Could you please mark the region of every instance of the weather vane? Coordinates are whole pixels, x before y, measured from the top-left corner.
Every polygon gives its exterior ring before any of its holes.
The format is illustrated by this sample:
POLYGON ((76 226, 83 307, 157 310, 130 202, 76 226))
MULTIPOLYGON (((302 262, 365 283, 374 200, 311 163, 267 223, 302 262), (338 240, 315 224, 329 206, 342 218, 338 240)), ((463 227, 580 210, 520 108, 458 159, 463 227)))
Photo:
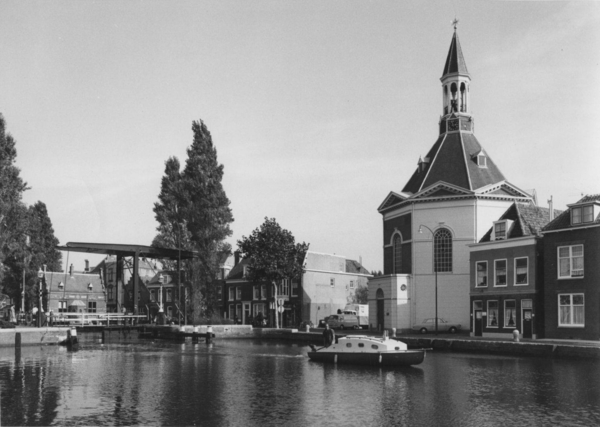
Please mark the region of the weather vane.
POLYGON ((454 25, 454 29, 456 32, 458 22, 460 21, 455 17, 453 21, 452 22, 453 27, 454 25))

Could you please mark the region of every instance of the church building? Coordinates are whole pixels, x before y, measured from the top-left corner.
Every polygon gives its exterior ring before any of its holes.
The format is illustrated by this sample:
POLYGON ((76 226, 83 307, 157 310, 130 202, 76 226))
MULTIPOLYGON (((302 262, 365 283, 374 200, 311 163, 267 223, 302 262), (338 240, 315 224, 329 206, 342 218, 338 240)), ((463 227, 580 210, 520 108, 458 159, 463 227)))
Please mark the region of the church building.
POLYGON ((460 325, 467 330, 471 327, 469 245, 478 242, 488 230, 491 223, 496 220, 515 202, 533 203, 532 195, 509 183, 475 136, 471 108, 471 78, 464 59, 455 26, 454 32, 441 78, 442 98, 442 113, 438 124, 439 136, 425 156, 420 158, 416 169, 402 190, 390 192, 378 208, 383 220, 383 233, 384 275, 369 280, 369 320, 372 328, 381 329, 395 328, 399 331, 407 331, 418 322, 438 317, 460 325))

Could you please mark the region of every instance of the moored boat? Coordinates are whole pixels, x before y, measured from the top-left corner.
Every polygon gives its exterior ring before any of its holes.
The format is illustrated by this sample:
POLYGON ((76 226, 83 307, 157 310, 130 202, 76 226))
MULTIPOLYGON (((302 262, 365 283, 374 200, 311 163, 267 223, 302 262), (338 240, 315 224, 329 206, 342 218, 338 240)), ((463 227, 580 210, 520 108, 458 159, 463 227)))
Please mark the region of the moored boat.
POLYGON ((425 357, 426 349, 414 349, 409 350, 405 342, 387 337, 375 337, 360 335, 351 335, 349 336, 340 338, 333 344, 328 347, 317 348, 312 345, 308 355, 311 360, 330 363, 396 366, 403 366, 416 365, 422 363, 425 357))

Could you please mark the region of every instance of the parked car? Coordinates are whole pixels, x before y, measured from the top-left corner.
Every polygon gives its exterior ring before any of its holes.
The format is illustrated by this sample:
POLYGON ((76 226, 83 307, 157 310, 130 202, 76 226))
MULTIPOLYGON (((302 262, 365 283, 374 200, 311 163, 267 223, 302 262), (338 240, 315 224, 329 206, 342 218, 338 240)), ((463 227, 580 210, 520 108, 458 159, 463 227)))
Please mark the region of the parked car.
POLYGON ((338 328, 341 329, 360 329, 359 321, 358 316, 354 315, 344 314, 335 314, 337 315, 332 315, 328 317, 326 321, 329 326, 334 329, 338 328))
POLYGON ((324 319, 320 319, 317 327, 320 328, 324 328, 326 323, 330 316, 326 316, 324 319))
MULTIPOLYGON (((435 318, 429 318, 424 320, 420 323, 415 324, 412 328, 412 330, 425 334, 428 332, 435 332, 436 329, 435 318)), ((455 333, 461 329, 461 325, 459 324, 449 322, 441 318, 438 318, 438 332, 444 332, 455 333)))

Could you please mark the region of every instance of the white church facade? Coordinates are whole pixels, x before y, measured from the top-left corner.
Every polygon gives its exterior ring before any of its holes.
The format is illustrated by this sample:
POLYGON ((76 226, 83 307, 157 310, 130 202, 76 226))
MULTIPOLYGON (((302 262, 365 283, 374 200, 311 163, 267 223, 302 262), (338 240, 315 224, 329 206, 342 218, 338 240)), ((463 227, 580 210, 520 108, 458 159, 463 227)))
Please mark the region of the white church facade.
POLYGON ((417 168, 401 191, 389 193, 378 209, 383 221, 383 233, 384 275, 369 280, 369 320, 372 328, 405 331, 424 319, 437 317, 461 324, 463 329, 469 329, 471 323, 469 302, 470 282, 469 244, 477 243, 488 230, 491 223, 501 216, 514 201, 533 202, 532 195, 509 183, 475 137, 470 106, 470 78, 455 29, 442 76, 442 115, 439 122, 439 136, 424 158, 419 159, 417 168))

